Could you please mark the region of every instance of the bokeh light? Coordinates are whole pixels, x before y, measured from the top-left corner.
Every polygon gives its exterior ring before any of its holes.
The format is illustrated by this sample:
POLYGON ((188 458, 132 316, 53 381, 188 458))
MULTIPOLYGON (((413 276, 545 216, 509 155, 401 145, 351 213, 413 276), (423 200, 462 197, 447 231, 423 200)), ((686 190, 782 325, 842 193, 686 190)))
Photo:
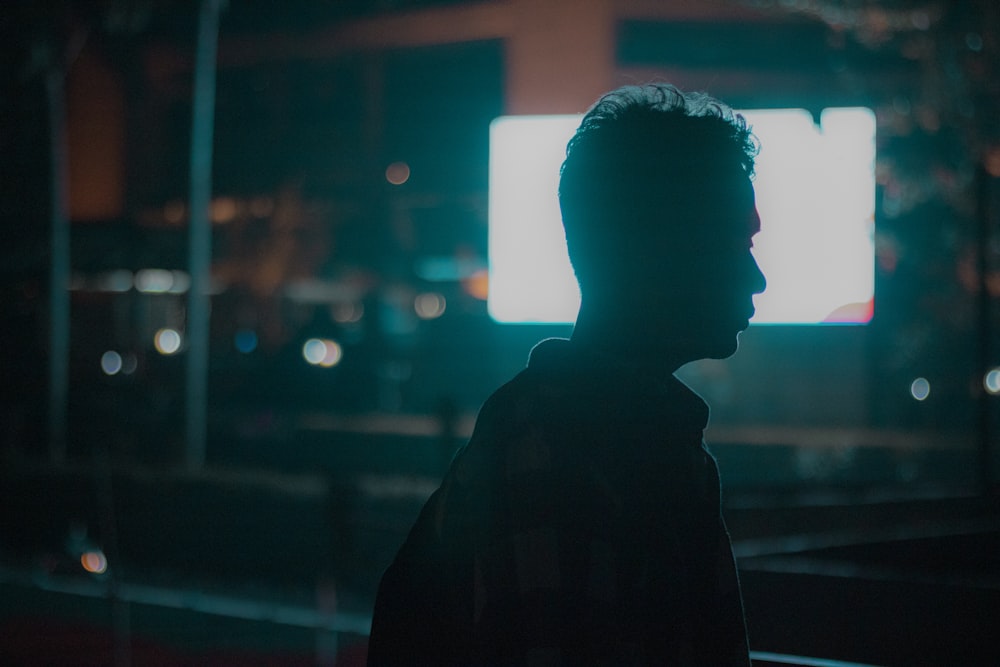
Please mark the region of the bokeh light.
POLYGON ((994 147, 987 151, 983 159, 983 163, 986 170, 992 177, 1000 178, 1000 147, 994 147))
POLYGON ((406 162, 399 161, 391 163, 386 169, 385 177, 388 182, 394 185, 401 185, 407 182, 410 176, 410 167, 406 162))
POLYGON ((122 293, 127 292, 132 288, 134 280, 132 272, 124 269, 109 272, 103 276, 99 284, 99 289, 110 292, 122 293))
POLYGON ((930 383, 926 378, 918 377, 911 382, 910 389, 911 396, 918 401, 923 401, 927 399, 930 393, 930 383))
POLYGON ((122 357, 122 365, 121 372, 125 375, 130 375, 136 371, 138 367, 138 359, 135 353, 129 352, 122 357))
POLYGON ((186 214, 186 207, 183 201, 177 200, 173 200, 166 205, 163 210, 164 219, 169 223, 174 224, 179 224, 184 221, 186 214))
POLYGON ((234 219, 237 215, 239 211, 239 207, 238 203, 234 198, 228 197, 218 197, 211 202, 210 207, 210 217, 213 223, 225 223, 234 219))
POLYGON ((142 269, 135 274, 134 281, 137 290, 144 293, 159 294, 168 292, 173 288, 174 282, 174 273, 168 270, 160 269, 142 269))
POLYGON ((118 352, 111 350, 104 352, 101 358, 101 367, 103 372, 107 375, 112 376, 123 370, 123 360, 121 356, 118 352))
POLYGON ((1000 394, 1000 367, 992 369, 985 374, 983 384, 987 392, 991 394, 1000 394))
POLYGON ((159 353, 165 355, 171 355, 179 351, 181 344, 181 336, 176 330, 169 328, 164 328, 157 331, 154 337, 154 346, 159 353))
POLYGON ((489 272, 487 269, 481 269, 474 272, 462 281, 462 286, 466 293, 475 298, 484 301, 488 300, 489 292, 489 283, 490 285, 489 272))
POLYGON ((337 322, 342 324, 355 323, 361 320, 364 314, 364 305, 360 302, 341 302, 332 307, 331 312, 331 316, 337 322))
POLYGON ((312 365, 318 365, 325 356, 326 352, 325 344, 322 340, 313 338, 306 341, 303 346, 302 353, 305 360, 312 365))
POLYGON ((304 358, 309 364, 327 368, 335 366, 340 363, 343 353, 340 344, 335 341, 328 339, 311 338, 303 344, 302 353, 304 358))
POLYGON ((248 354, 252 352, 257 348, 258 342, 258 336, 253 330, 247 329, 240 329, 235 333, 234 340, 234 344, 237 350, 244 354, 248 354))
POLYGON ((417 295, 414 301, 414 309, 418 317, 426 320, 438 318, 445 312, 446 306, 446 301, 444 296, 435 292, 425 292, 417 295))
POLYGON ((172 280, 172 285, 167 291, 172 294, 182 294, 188 291, 191 282, 189 274, 183 271, 175 270, 171 272, 172 280))
POLYGON ((107 560, 104 554, 99 550, 90 550, 81 555, 80 560, 82 567, 88 572, 95 574, 103 574, 107 569, 107 560))

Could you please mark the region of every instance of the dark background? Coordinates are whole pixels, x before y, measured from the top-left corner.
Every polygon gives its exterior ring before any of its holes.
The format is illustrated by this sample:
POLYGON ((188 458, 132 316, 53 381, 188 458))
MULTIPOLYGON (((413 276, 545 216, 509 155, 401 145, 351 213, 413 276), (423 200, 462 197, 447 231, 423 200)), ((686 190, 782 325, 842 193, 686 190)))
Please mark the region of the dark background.
POLYGON ((985 390, 984 375, 1000 365, 1000 240, 996 213, 1000 173, 1000 12, 991 1, 846 0, 437 2, 423 1, 230 2, 220 13, 212 177, 212 240, 207 442, 203 464, 189 459, 185 419, 189 169, 198 3, 8 1, 0 11, 0 227, 0 393, 0 513, 0 658, 15 664, 351 664, 361 661, 376 582, 488 394, 522 367, 532 343, 569 327, 497 325, 485 311, 488 124, 504 113, 578 112, 610 86, 655 79, 706 90, 740 108, 869 105, 878 117, 875 316, 859 327, 753 326, 733 360, 692 364, 680 373, 713 405, 708 443, 719 458, 730 526, 741 567, 753 650, 771 652, 882 664, 996 664, 1000 655, 989 638, 1000 619, 1000 572, 997 567, 1000 397, 985 390), (53 437, 53 302, 54 194, 65 190, 69 225, 69 349, 64 438, 53 437), (344 355, 335 367, 310 366, 301 351, 309 338, 336 340, 344 355), (133 282, 143 269, 171 270, 177 293, 144 293, 133 282), (175 328, 185 342, 175 355, 157 352, 154 333, 175 328), (414 306, 424 293, 444 298, 444 313, 424 320, 414 306), (79 557, 94 550, 108 558, 104 574, 84 572, 79 557), (390 184, 385 170, 398 161, 410 167, 405 183, 390 184), (932 387, 925 401, 910 394, 917 377, 932 387), (118 353, 121 369, 101 368, 106 352, 118 353))

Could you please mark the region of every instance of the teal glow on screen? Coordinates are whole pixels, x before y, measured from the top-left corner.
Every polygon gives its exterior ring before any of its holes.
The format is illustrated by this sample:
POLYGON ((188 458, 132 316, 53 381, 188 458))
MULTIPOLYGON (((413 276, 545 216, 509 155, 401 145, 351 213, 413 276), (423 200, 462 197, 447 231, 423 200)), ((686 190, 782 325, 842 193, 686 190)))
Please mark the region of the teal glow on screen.
MULTIPOLYGON (((802 109, 742 110, 761 144, 754 183, 762 228, 755 240, 754 254, 768 281, 767 291, 755 297, 756 314, 752 323, 799 324, 865 324, 872 318, 874 283, 875 116, 868 108, 826 108, 816 125, 811 114, 802 109)), ((494 119, 490 129, 489 197, 489 313, 495 321, 507 323, 565 323, 574 322, 581 299, 566 252, 557 199, 559 170, 567 143, 582 118, 578 115, 558 116, 510 116, 494 119)))

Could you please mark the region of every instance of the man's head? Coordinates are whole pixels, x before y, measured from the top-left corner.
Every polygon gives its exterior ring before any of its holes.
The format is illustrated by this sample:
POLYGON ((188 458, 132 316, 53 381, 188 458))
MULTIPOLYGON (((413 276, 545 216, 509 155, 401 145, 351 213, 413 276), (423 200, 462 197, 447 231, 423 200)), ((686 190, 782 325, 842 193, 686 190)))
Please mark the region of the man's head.
POLYGON ((600 312, 600 319, 627 343, 653 354, 669 353, 682 363, 699 358, 728 356, 736 350, 736 338, 753 312, 752 295, 764 290, 764 279, 750 253, 751 236, 759 230, 751 180, 757 145, 744 119, 720 102, 702 94, 683 93, 671 86, 663 84, 621 88, 602 97, 586 115, 569 145, 561 173, 559 196, 570 259, 580 285, 584 309, 600 312))

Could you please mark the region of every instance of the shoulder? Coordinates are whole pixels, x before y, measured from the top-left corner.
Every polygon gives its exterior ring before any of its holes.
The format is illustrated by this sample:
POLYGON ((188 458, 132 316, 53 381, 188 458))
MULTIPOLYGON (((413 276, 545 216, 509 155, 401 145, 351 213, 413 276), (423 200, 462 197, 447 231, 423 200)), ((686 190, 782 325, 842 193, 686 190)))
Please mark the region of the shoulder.
POLYGON ((532 417, 537 401, 539 384, 531 371, 524 370, 493 393, 483 405, 478 414, 471 438, 456 457, 449 474, 454 484, 463 487, 479 486, 496 473, 507 453, 509 444, 531 430, 532 417))

